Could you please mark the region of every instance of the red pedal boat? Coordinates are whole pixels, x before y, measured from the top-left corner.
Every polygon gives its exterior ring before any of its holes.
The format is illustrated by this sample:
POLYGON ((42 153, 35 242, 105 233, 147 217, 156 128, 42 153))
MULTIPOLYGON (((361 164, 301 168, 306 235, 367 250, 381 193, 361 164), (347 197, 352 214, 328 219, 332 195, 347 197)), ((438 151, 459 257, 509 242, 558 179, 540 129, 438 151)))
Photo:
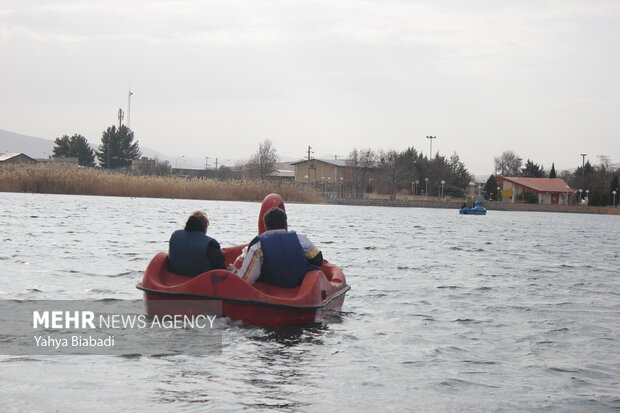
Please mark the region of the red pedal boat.
MULTIPOLYGON (((306 274, 301 285, 294 288, 284 288, 258 282, 252 285, 227 270, 212 270, 194 277, 188 277, 170 273, 167 268, 167 253, 160 252, 152 259, 145 272, 142 282, 136 287, 144 292, 146 312, 149 316, 182 315, 217 313, 229 318, 251 324, 271 326, 297 325, 323 321, 330 313, 340 310, 343 304, 346 292, 350 289, 340 268, 324 260, 321 270, 312 271, 306 274)), ((262 217, 271 207, 276 206, 285 209, 280 195, 272 194, 265 197, 259 217, 259 231, 263 232, 262 217)), ((223 249, 227 265, 235 262, 245 244, 223 249)))

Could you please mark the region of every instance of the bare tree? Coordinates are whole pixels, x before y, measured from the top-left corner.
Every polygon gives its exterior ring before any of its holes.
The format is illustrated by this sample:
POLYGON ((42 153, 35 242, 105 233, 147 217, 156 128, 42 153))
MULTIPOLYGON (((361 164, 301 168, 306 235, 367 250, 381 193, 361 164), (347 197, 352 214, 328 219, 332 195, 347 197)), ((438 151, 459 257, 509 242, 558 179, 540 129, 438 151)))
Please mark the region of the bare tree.
POLYGON ((376 167, 378 155, 371 149, 363 149, 359 150, 354 148, 349 155, 347 162, 347 167, 351 182, 356 193, 359 191, 363 193, 366 189, 366 182, 368 174, 374 167, 376 167))
POLYGON ((380 151, 379 156, 379 166, 383 180, 387 186, 389 194, 393 198, 399 190, 399 186, 408 172, 407 165, 407 158, 394 150, 390 150, 386 152, 380 151))
POLYGON ((260 143, 257 151, 250 159, 247 165, 247 169, 250 176, 256 178, 263 180, 268 177, 271 173, 275 171, 275 165, 278 160, 277 152, 270 139, 267 139, 260 143))
POLYGON ((519 176, 521 172, 522 163, 522 159, 514 151, 508 150, 503 152, 500 156, 494 158, 495 164, 495 176, 519 176))
POLYGON ((362 191, 365 192, 366 190, 366 182, 368 173, 376 166, 378 157, 377 153, 370 149, 362 149, 359 153, 359 159, 360 165, 362 169, 362 178, 361 176, 362 191))

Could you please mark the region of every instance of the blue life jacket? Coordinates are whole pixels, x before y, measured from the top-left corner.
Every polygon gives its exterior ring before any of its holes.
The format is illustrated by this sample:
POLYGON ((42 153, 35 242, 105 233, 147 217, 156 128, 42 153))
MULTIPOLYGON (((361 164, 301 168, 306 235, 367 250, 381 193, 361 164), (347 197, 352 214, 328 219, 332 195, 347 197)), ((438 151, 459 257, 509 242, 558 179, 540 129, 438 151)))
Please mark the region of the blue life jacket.
POLYGON ((295 232, 289 232, 287 233, 265 234, 258 236, 263 254, 263 264, 261 268, 261 274, 257 281, 287 288, 297 287, 301 284, 306 273, 310 271, 320 269, 319 267, 311 265, 306 258, 303 249, 295 232))
POLYGON ((168 268, 170 272, 181 275, 192 277, 213 269, 213 268, 207 256, 207 248, 209 243, 214 239, 199 231, 193 231, 177 230, 172 235, 169 242, 168 268))

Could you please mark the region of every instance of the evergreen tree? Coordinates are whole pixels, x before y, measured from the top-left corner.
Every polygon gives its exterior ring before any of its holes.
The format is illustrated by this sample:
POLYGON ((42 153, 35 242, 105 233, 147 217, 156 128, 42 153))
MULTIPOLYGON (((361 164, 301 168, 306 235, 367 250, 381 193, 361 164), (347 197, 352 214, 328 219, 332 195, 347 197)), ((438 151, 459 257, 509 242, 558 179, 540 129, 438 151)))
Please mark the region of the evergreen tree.
POLYGON ((466 188, 469 184, 474 179, 467 169, 463 162, 461 162, 459 157, 455 151, 450 158, 450 167, 452 174, 450 184, 458 188, 466 188))
POLYGON ((70 143, 70 138, 68 135, 64 135, 61 137, 59 137, 54 140, 53 157, 69 157, 71 152, 70 143))
POLYGON ((115 126, 109 127, 103 132, 101 142, 98 149, 97 156, 101 167, 111 169, 131 166, 131 161, 140 158, 141 154, 139 147, 138 142, 133 142, 134 138, 134 133, 123 124, 118 130, 115 126))
POLYGON ((545 169, 541 166, 528 159, 525 166, 522 170, 522 176, 524 177, 541 178, 546 177, 545 169))
POLYGON ((95 153, 84 136, 75 133, 73 136, 64 135, 54 140, 55 146, 53 149, 53 157, 74 157, 78 158, 78 164, 82 166, 95 166, 95 153))
POLYGON ((485 187, 484 185, 485 198, 488 199, 499 200, 498 192, 497 189, 499 185, 498 185, 497 181, 494 176, 495 175, 491 175, 486 182, 485 187))
POLYGON ((594 172, 594 168, 591 164, 589 160, 586 162, 584 167, 578 167, 575 172, 576 177, 577 176, 586 176, 586 177, 594 172))
POLYGON ((552 165, 551 169, 549 173, 549 178, 557 178, 557 174, 554 165, 554 163, 552 163, 552 165))

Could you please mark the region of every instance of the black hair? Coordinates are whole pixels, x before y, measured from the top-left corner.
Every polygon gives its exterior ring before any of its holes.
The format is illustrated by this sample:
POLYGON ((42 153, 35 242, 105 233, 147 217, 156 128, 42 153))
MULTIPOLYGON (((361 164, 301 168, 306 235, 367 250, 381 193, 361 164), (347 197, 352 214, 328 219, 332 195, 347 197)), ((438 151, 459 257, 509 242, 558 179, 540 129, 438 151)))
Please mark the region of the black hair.
POLYGON ((285 211, 279 208, 273 207, 265 214, 263 219, 267 230, 286 229, 287 225, 287 216, 285 211))

